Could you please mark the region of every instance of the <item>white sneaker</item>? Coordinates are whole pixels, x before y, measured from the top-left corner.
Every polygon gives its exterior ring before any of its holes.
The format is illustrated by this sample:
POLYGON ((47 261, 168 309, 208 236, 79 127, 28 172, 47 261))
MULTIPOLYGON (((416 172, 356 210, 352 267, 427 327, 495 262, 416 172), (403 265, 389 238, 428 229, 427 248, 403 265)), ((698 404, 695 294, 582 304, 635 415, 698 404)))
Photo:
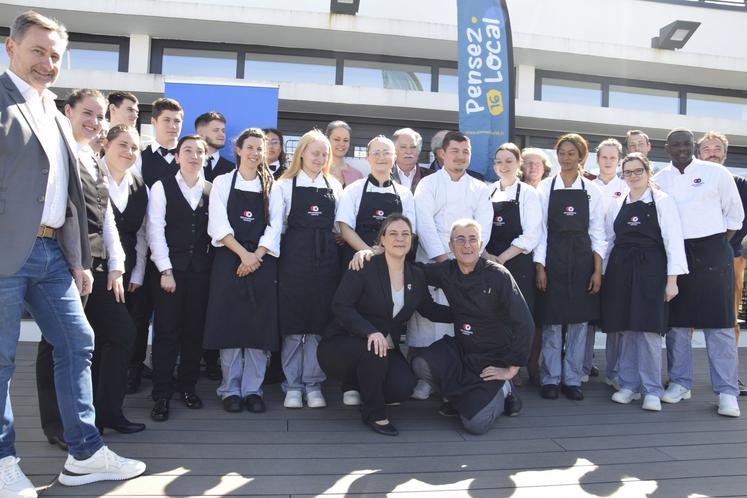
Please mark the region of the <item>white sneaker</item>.
POLYGON ((583 374, 581 378, 581 383, 588 383, 590 378, 588 374, 583 374))
POLYGON ((0 498, 36 498, 37 494, 33 485, 20 468, 18 464, 20 459, 12 455, 0 459, 0 498))
POLYGON ((419 400, 427 400, 430 396, 432 392, 431 386, 425 380, 419 379, 411 395, 411 398, 419 400))
POLYGON ((302 395, 301 391, 292 390, 287 392, 285 396, 284 403, 284 408, 290 408, 295 409, 303 407, 302 395))
POLYGON ((659 397, 651 394, 647 394, 644 398, 642 405, 642 409, 650 411, 661 411, 661 401, 659 397))
POLYGON ((611 379, 607 377, 605 379, 605 383, 609 386, 613 387, 617 391, 621 390, 621 386, 620 385, 619 380, 620 379, 616 378, 611 379))
POLYGON ((640 399, 640 394, 632 391, 628 389, 621 389, 613 394, 611 398, 613 402, 624 404, 628 404, 634 400, 640 399))
POLYGON ((146 469, 146 464, 140 461, 119 456, 107 447, 104 446, 86 460, 78 460, 69 454, 62 471, 58 477, 58 481, 65 486, 77 486, 100 481, 108 480, 121 481, 142 475, 146 469))
POLYGON ((687 400, 691 398, 691 391, 680 385, 674 382, 670 382, 668 387, 666 390, 664 395, 661 399, 661 401, 672 404, 677 403, 682 400, 687 400))
POLYGON ((355 390, 348 390, 343 393, 343 404, 346 406, 359 406, 361 403, 361 399, 359 391, 355 390))
POLYGON ((314 391, 306 393, 306 398, 307 404, 309 408, 322 408, 327 406, 326 401, 321 391, 314 391))
POLYGON ((740 417, 740 411, 736 396, 727 394, 720 393, 719 396, 719 401, 718 414, 723 416, 736 417, 740 417))

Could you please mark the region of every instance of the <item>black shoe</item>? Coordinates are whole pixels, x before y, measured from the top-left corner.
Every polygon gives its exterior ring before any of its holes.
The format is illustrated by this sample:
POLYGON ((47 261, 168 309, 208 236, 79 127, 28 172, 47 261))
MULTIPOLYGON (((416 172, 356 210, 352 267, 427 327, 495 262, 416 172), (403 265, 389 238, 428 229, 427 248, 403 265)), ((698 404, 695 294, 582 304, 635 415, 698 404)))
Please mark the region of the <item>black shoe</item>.
POLYGON ((383 435, 390 436, 396 436, 399 434, 397 429, 389 421, 387 424, 383 425, 378 424, 374 421, 367 421, 366 424, 375 432, 383 435))
POLYGON ((592 377, 598 377, 600 373, 600 372, 597 366, 592 365, 591 369, 590 367, 589 376, 592 377))
POLYGON ((217 364, 208 364, 205 368, 204 373, 205 377, 211 380, 222 380, 222 374, 220 366, 217 364))
POLYGON ((241 398, 236 395, 232 395, 227 397, 222 400, 223 407, 226 412, 237 413, 242 411, 242 405, 241 398))
POLYGON ((741 396, 747 396, 747 386, 744 385, 741 380, 738 380, 739 394, 741 396))
POLYGON ((244 403, 246 406, 248 411, 254 413, 261 413, 266 411, 266 406, 263 400, 263 398, 256 394, 252 394, 244 397, 244 403))
POLYGON ((559 395, 559 385, 554 384, 541 385, 541 397, 545 399, 558 399, 559 395))
POLYGON ((458 412, 450 402, 444 401, 440 406, 438 410, 439 414, 445 417, 454 417, 458 416, 458 412))
POLYGON ((68 446, 61 435, 55 435, 47 435, 47 439, 50 444, 58 447, 62 450, 66 452, 68 451, 68 446))
POLYGON ((562 391, 568 399, 575 400, 579 401, 584 399, 583 392, 579 386, 569 386, 563 385, 561 389, 562 391))
POLYGON ((195 394, 197 393, 191 392, 186 391, 181 393, 181 398, 185 404, 189 409, 201 409, 203 406, 202 400, 195 394))
POLYGON ((112 424, 97 424, 99 431, 103 434, 104 429, 108 428, 114 430, 119 433, 124 434, 130 434, 140 432, 146 429, 146 425, 143 423, 135 423, 123 418, 122 420, 116 423, 112 424))
POLYGON ((148 380, 152 380, 153 373, 152 368, 144 364, 142 364, 142 369, 141 373, 142 377, 148 380))
POLYGON ((141 383, 142 370, 142 366, 138 367, 131 367, 128 371, 128 375, 126 391, 127 394, 134 394, 139 390, 141 383))
POLYGON ((169 400, 165 398, 159 398, 156 402, 151 412, 151 418, 153 421, 162 422, 168 420, 169 416, 169 400))
POLYGON ((519 415, 522 409, 523 404, 517 393, 513 391, 506 396, 504 403, 504 412, 507 416, 511 417, 519 415))

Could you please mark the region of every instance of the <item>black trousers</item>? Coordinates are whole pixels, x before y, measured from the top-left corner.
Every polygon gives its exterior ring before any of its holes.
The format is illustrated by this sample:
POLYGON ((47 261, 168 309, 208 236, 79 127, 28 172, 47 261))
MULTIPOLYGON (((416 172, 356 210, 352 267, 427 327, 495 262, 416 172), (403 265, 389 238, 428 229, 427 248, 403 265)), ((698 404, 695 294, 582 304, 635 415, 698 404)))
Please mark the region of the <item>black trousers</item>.
MULTIPOLYGON (((95 344, 91 367, 93 390, 93 397, 97 425, 117 424, 123 420, 122 404, 125 396, 127 380, 127 370, 135 336, 135 327, 124 304, 116 302, 113 293, 106 288, 108 272, 106 266, 101 264, 102 271, 95 271, 92 291, 85 304, 85 314, 95 334, 95 344)), ((46 435, 61 435, 62 425, 58 409, 54 383, 53 347, 43 339, 39 343, 36 363, 37 387, 42 428, 46 435)))
POLYGON ((146 265, 146 269, 143 281, 143 285, 133 292, 126 294, 126 303, 128 311, 135 325, 136 331, 130 363, 130 368, 141 368, 146 356, 149 330, 154 308, 153 301, 153 295, 160 286, 159 277, 159 273, 153 263, 149 261, 146 265))
POLYGON ((348 389, 355 389, 356 385, 361 393, 362 407, 362 416, 364 421, 374 421, 386 419, 385 404, 404 401, 409 398, 416 383, 416 379, 404 357, 398 349, 389 350, 384 359, 367 350, 367 340, 361 337, 345 335, 337 335, 330 337, 325 337, 318 346, 317 355, 320 366, 328 377, 341 381, 348 389))
POLYGON ((160 288, 155 297, 154 334, 152 348, 153 370, 153 399, 170 398, 175 390, 193 393, 199 376, 203 337, 207 304, 210 272, 173 271, 176 287, 175 293, 168 293, 160 288), (174 386, 173 374, 178 356, 180 360, 176 384, 174 386))

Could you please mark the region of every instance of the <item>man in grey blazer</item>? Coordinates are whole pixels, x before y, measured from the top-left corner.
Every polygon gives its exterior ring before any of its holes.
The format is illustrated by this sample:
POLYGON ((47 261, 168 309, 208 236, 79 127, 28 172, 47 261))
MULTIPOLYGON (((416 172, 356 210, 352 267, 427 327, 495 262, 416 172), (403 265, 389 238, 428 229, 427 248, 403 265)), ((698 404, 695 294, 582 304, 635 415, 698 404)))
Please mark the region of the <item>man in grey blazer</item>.
POLYGON ((20 319, 24 306, 30 311, 46 339, 54 348, 56 390, 69 454, 58 480, 65 485, 78 485, 108 479, 124 479, 140 475, 145 469, 144 463, 119 457, 106 447, 96 427, 92 396, 90 361, 94 343, 92 330, 85 318, 80 296, 91 291, 90 256, 87 235, 86 215, 69 122, 57 110, 50 87, 58 76, 67 40, 66 29, 55 21, 28 10, 13 21, 6 45, 10 69, 0 76, 0 234, 0 366, 0 476, 0 496, 37 496, 34 487, 20 469, 15 454, 13 420, 8 395, 20 330, 20 319))

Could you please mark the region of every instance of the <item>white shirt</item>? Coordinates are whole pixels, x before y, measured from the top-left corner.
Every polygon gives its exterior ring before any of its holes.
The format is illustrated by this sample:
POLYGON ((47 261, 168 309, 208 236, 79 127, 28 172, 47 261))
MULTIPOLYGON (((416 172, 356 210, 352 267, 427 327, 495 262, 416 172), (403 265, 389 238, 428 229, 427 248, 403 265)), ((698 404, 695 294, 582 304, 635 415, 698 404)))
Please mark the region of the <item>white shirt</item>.
MULTIPOLYGON (((589 198, 589 232, 592 250, 603 258, 606 254, 607 245, 605 227, 605 215, 603 209, 602 193, 598 187, 579 173, 576 179, 569 189, 582 189, 582 182, 589 198)), ((546 263, 547 240, 548 232, 547 228, 549 200, 552 181, 556 178, 554 190, 565 189, 564 183, 558 174, 541 181, 538 188, 542 204, 543 221, 542 228, 542 236, 538 245, 534 252, 534 261, 543 265, 546 263)))
POLYGON ((489 240, 492 228, 493 209, 489 198, 490 192, 487 185, 465 173, 458 181, 453 181, 445 169, 441 169, 421 179, 416 188, 414 196, 417 216, 417 232, 419 236, 418 260, 425 261, 446 254, 449 258, 453 257, 448 246, 451 228, 454 221, 463 218, 475 219, 482 227, 481 236, 483 243, 482 250, 489 240))
MULTIPOLYGON (((234 172, 230 172, 216 177, 210 194, 208 232, 212 239, 212 243, 216 248, 224 245, 220 241, 228 235, 234 235, 234 230, 228 219, 227 206, 228 200, 231 190, 231 184, 234 172)), ((265 247, 272 256, 279 257, 280 251, 280 243, 283 221, 283 209, 278 196, 271 196, 268 203, 269 207, 269 222, 257 245, 265 247)), ((242 191, 260 193, 262 189, 261 181, 258 176, 253 180, 245 180, 239 172, 236 177, 235 189, 242 191)))
POLYGON ((677 205, 682 223, 682 230, 685 239, 694 239, 741 228, 744 216, 744 212, 736 185, 730 172, 722 165, 693 158, 692 162, 686 167, 683 174, 670 163, 653 178, 661 189, 672 197, 677 205))
MULTIPOLYGON (((108 271, 117 271, 124 272, 125 254, 122 248, 110 201, 107 203, 104 214, 103 225, 103 239, 105 248, 107 253, 108 271)), ((82 146, 79 145, 77 154, 82 165, 96 183, 99 179, 99 174, 93 150, 88 145, 82 146)), ((108 180, 107 176, 102 171, 104 186, 109 190, 108 180)))
MULTIPOLYGON (((139 178, 142 178, 142 155, 138 153, 136 161, 133 167, 135 172, 139 178)), ((159 148, 162 147, 157 141, 154 140, 145 148, 150 147, 152 152, 156 154, 161 155, 159 148)), ((166 162, 171 163, 175 156, 170 152, 165 156, 163 156, 166 162)))
MULTIPOLYGON (((368 178, 364 178, 355 181, 346 187, 342 193, 335 221, 344 223, 354 230, 357 224, 356 222, 363 193, 363 188, 368 178)), ((409 188, 396 182, 392 181, 390 186, 382 187, 375 184, 376 180, 373 180, 368 183, 367 192, 396 194, 399 195, 402 205, 402 214, 409 218, 414 228, 416 225, 416 216, 414 198, 409 188)))
MULTIPOLYGON (((147 238, 151 251, 151 260, 155 263, 160 273, 172 268, 169 256, 169 249, 166 241, 165 232, 166 223, 165 219, 167 202, 162 182, 158 180, 151 188, 147 218, 147 238)), ((189 204, 193 211, 197 208, 205 187, 205 180, 200 176, 193 187, 189 187, 179 171, 175 176, 177 183, 182 194, 189 204)))
POLYGON ((395 164, 396 172, 397 172, 397 176, 401 185, 405 187, 409 190, 411 190, 414 179, 418 167, 417 163, 411 170, 409 176, 400 169, 398 165, 395 164))
POLYGON ((490 199, 491 203, 509 201, 515 200, 517 187, 521 182, 521 189, 519 193, 519 210, 522 233, 512 241, 511 245, 521 249, 524 254, 531 253, 537 246, 542 236, 542 206, 539 194, 536 189, 527 184, 516 180, 514 184, 501 191, 500 184, 500 180, 495 182, 489 187, 489 191, 495 191, 490 199))
MULTIPOLYGON (((109 188, 110 202, 122 213, 127 207, 129 196, 129 190, 134 180, 133 174, 130 169, 126 170, 122 181, 118 184, 109 171, 107 171, 107 176, 109 188)), ((136 244, 135 248, 136 256, 136 261, 130 276, 130 282, 137 284, 142 285, 144 277, 147 249, 147 240, 146 236, 147 224, 147 215, 146 215, 136 235, 136 244)), ((147 186, 143 185, 147 195, 149 196, 149 191, 147 186)))
MULTIPOLYGON (((49 162, 49 169, 42 213, 41 224, 53 228, 59 228, 64 224, 68 198, 68 156, 67 145, 55 118, 61 116, 54 102, 56 95, 46 88, 41 95, 33 88, 9 69, 6 72, 24 98, 32 118, 31 127, 45 152, 49 162)), ((71 132, 68 128, 68 142, 74 144, 71 132)), ((66 118, 60 122, 69 124, 66 118)))
MULTIPOLYGON (((279 202, 281 202, 283 215, 283 232, 285 232, 287 223, 287 218, 290 212, 292 204, 293 178, 286 178, 274 182, 271 193, 270 203, 275 204, 274 196, 279 197, 279 202)), ((296 187, 306 187, 327 188, 323 174, 319 174, 313 179, 301 169, 296 177, 296 187)), ((325 178, 333 192, 335 199, 335 211, 337 212, 342 194, 343 188, 339 181, 330 175, 325 178)), ((334 232, 337 227, 335 226, 334 232)))
POLYGON ((272 174, 274 175, 280 167, 280 163, 279 160, 277 160, 273 162, 268 164, 269 169, 272 174))
POLYGON ((609 211, 610 205, 616 200, 625 197, 628 192, 628 187, 624 180, 615 175, 606 185, 599 176, 592 182, 598 186, 602 193, 603 208, 605 214, 609 211))
MULTIPOLYGON (((667 275, 679 275, 688 273, 688 267, 678 209, 674 201, 670 196, 658 189, 654 190, 647 188, 640 200, 646 203, 655 202, 657 217, 667 257, 667 275)), ((623 204, 630 204, 629 194, 611 203, 606 220, 606 228, 608 247, 606 256, 604 260, 604 269, 606 270, 608 258, 612 251, 615 239, 614 224, 623 204)))

